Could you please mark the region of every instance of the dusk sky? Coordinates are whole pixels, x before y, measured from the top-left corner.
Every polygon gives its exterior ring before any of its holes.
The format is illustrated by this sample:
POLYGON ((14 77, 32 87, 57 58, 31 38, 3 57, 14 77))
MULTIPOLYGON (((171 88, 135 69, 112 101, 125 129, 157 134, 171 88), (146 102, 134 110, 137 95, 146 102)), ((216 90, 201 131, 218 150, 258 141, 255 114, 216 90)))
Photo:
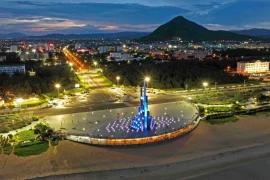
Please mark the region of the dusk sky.
POLYGON ((232 30, 256 28, 263 28, 270 29, 270 0, 225 0, 221 1, 215 0, 111 0, 41 0, 30 0, 26 1, 8 0, 1 0, 0 13, 0 33, 20 32, 26 34, 31 34, 36 35, 54 33, 92 33, 130 31, 135 31, 148 32, 152 31, 160 25, 165 23, 177 16, 181 15, 207 28, 214 30, 232 30))

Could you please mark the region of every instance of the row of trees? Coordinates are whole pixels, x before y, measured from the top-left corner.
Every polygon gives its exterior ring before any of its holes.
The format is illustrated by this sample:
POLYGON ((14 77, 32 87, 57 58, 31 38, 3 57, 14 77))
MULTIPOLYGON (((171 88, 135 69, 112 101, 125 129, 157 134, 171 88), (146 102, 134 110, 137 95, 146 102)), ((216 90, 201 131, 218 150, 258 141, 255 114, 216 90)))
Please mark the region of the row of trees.
POLYGON ((6 92, 8 92, 17 96, 23 96, 21 97, 27 96, 32 93, 38 94, 47 93, 55 90, 55 83, 59 83, 63 86, 67 86, 67 88, 76 82, 76 77, 73 71, 71 71, 70 67, 66 65, 60 65, 62 66, 40 67, 35 67, 34 65, 32 69, 36 72, 36 76, 29 76, 28 73, 24 74, 15 73, 13 76, 9 76, 9 75, 4 73, 0 74, 0 92, 2 97, 6 97, 8 93, 6 92))
POLYGON ((108 78, 114 82, 116 82, 116 76, 121 76, 121 84, 134 86, 141 85, 144 77, 149 76, 151 77, 151 81, 149 84, 150 87, 163 89, 174 88, 187 88, 202 87, 202 82, 206 81, 211 84, 219 84, 242 83, 247 77, 240 75, 232 75, 228 74, 223 70, 228 66, 236 66, 236 61, 224 60, 220 61, 216 60, 203 61, 193 60, 186 60, 184 61, 174 61, 166 63, 161 63, 152 61, 136 62, 129 63, 123 62, 118 63, 116 62, 109 63, 104 66, 104 73, 108 78))

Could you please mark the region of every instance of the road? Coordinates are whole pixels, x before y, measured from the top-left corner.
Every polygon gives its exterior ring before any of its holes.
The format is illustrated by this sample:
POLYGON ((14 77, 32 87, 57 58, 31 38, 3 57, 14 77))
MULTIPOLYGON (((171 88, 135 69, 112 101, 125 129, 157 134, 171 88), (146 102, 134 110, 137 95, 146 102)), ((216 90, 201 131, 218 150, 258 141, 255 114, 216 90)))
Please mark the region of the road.
POLYGON ((92 70, 91 71, 80 73, 76 73, 80 76, 82 83, 83 81, 83 85, 90 88, 90 89, 101 88, 109 87, 108 83, 104 82, 104 79, 96 72, 98 71, 92 70))
POLYGON ((251 90, 265 88, 265 89, 269 89, 270 87, 270 83, 261 83, 257 85, 250 84, 242 85, 223 86, 220 86, 216 88, 207 88, 206 90, 200 89, 193 89, 186 91, 187 90, 177 91, 168 91, 169 94, 177 95, 181 94, 184 95, 197 94, 201 94, 215 92, 222 92, 237 91, 239 92, 251 90))
MULTIPOLYGON (((136 87, 132 90, 127 90, 123 91, 123 89, 117 88, 110 88, 105 87, 101 88, 92 89, 89 94, 80 94, 73 98, 72 102, 65 104, 64 103, 64 107, 42 108, 28 110, 26 111, 40 116, 44 116, 66 114, 71 113, 92 111, 128 107, 134 107, 139 105, 139 91, 136 87)), ((182 94, 162 93, 158 94, 148 93, 147 94, 149 98, 149 104, 155 104, 172 102, 181 101, 187 101, 190 96, 188 95, 202 94, 202 91, 195 91, 194 94, 182 94)), ((232 90, 238 92, 242 90, 232 90)))
POLYGON ((77 57, 72 54, 69 50, 65 48, 63 51, 66 57, 69 61, 70 62, 71 62, 73 67, 74 67, 76 71, 82 71, 87 70, 85 71, 89 70, 89 67, 82 63, 81 62, 77 57))
MULTIPOLYGON (((102 110, 107 109, 111 109, 129 107, 134 107, 139 105, 139 98, 136 98, 132 101, 128 101, 124 102, 114 101, 110 100, 111 97, 115 95, 111 92, 113 94, 108 94, 109 91, 106 91, 106 89, 97 89, 91 91, 90 96, 86 96, 88 97, 84 99, 79 98, 78 96, 77 98, 74 102, 66 104, 62 107, 62 106, 59 107, 55 106, 51 108, 42 108, 26 110, 26 112, 35 114, 41 116, 47 116, 65 114, 84 112, 102 110)), ((154 97, 150 96, 149 100, 149 104, 156 104, 186 100, 186 98, 181 96, 177 97, 168 95, 158 95, 154 97)))

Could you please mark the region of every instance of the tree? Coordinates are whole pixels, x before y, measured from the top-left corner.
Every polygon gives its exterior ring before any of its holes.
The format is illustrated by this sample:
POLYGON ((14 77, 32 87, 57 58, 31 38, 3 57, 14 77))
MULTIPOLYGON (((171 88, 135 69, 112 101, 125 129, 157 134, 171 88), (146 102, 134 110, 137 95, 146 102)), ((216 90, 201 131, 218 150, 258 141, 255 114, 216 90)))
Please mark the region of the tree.
POLYGON ((8 140, 9 138, 2 135, 0 135, 0 147, 4 148, 5 146, 8 142, 8 140))
POLYGON ((50 136, 51 135, 53 131, 52 128, 51 128, 48 126, 44 124, 40 123, 38 125, 37 123, 34 127, 34 133, 40 135, 41 139, 44 140, 45 140, 45 138, 50 136))
POLYGON ((265 95, 262 93, 258 93, 256 96, 257 102, 260 103, 269 102, 270 101, 270 97, 265 95))

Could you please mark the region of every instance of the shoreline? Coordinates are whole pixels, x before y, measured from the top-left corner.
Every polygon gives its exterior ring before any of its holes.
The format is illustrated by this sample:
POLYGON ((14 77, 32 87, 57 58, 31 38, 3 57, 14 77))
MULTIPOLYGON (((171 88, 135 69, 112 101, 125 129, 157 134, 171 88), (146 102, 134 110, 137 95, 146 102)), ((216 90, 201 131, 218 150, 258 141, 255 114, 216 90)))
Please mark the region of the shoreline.
POLYGON ((56 146, 50 147, 48 151, 40 155, 24 157, 18 157, 13 154, 9 156, 5 155, 0 155, 0 179, 43 179, 58 179, 64 177, 68 179, 86 179, 84 177, 95 179, 118 179, 122 175, 131 179, 148 177, 144 179, 156 179, 163 177, 162 179, 177 179, 184 178, 188 179, 195 175, 199 175, 219 167, 217 170, 228 166, 230 167, 239 162, 256 159, 270 154, 270 128, 269 113, 262 113, 264 114, 249 116, 241 116, 237 122, 220 125, 211 125, 203 122, 193 131, 181 137, 168 141, 141 146, 119 147, 108 147, 92 146, 69 141, 62 141, 56 146))
POLYGON ((165 164, 150 166, 137 167, 124 169, 120 169, 100 171, 94 171, 65 174, 57 175, 53 175, 40 177, 30 178, 31 179, 80 179, 91 178, 91 180, 100 179, 119 179, 120 176, 130 179, 154 179, 158 178, 167 179, 189 179, 200 176, 227 169, 229 168, 265 157, 270 157, 270 142, 264 144, 254 144, 248 147, 239 148, 235 148, 230 151, 226 151, 212 155, 208 156, 200 157, 188 160, 173 163, 169 164, 165 164))

